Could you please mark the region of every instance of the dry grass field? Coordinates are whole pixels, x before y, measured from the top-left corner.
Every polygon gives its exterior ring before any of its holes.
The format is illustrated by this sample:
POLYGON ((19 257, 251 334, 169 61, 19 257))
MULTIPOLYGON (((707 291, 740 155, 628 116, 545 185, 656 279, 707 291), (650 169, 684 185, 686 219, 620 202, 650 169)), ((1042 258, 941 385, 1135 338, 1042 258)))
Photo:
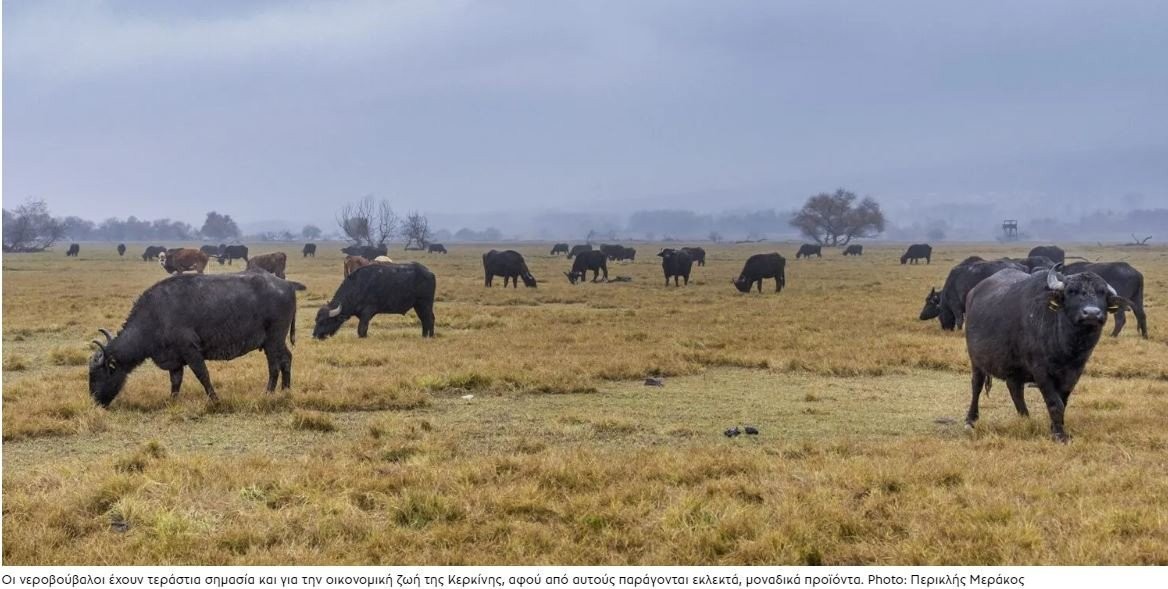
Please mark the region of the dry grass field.
MULTIPOLYGON (((1102 340, 1066 412, 1071 445, 1053 444, 1037 390, 1027 389, 1034 418, 1018 419, 1001 383, 984 402, 977 431, 963 429, 969 382, 963 335, 917 319, 925 293, 966 255, 1024 255, 1029 246, 940 244, 931 265, 899 265, 901 247, 868 245, 862 258, 792 259, 797 244, 715 245, 687 288, 664 288, 656 246, 641 244, 636 264, 611 264, 610 276, 631 276, 629 283, 568 285, 564 257, 550 258, 550 244, 517 246, 540 281, 538 289, 483 288, 480 246, 452 246, 449 255, 391 252, 395 259, 420 259, 438 275, 437 337, 424 341, 415 316, 378 316, 366 340, 357 340, 355 319, 324 343, 310 340, 312 317, 342 280, 340 245, 322 243, 317 258, 300 259, 297 246, 255 244, 251 252, 287 251, 290 278, 302 282, 291 394, 265 394, 266 366, 262 352, 209 366, 222 402, 212 407, 192 376, 172 403, 167 374, 148 363, 139 368, 108 411, 93 407, 86 388, 89 344, 98 327, 119 328, 137 294, 164 276, 157 264, 141 262, 137 244, 120 260, 110 244, 83 244, 79 260, 56 253, 3 256, 3 560, 5 564, 543 564, 821 563, 826 564, 1168 564, 1168 248, 1067 247, 1069 254, 1104 260, 1125 259, 1144 272, 1151 339, 1142 340, 1131 319, 1121 337, 1102 340), (730 283, 749 254, 778 250, 788 258, 786 291, 739 294, 730 283), (724 428, 750 424, 762 435, 726 438, 724 428), (647 375, 664 376, 665 387, 643 386, 647 375)), ((213 263, 209 273, 241 270, 213 263)))

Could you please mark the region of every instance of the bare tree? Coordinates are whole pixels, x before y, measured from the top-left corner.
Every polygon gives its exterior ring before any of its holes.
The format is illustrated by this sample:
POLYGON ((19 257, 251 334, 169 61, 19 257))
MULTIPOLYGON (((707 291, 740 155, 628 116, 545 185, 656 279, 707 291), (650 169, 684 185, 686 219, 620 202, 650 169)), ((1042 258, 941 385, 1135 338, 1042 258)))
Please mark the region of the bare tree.
POLYGON ((337 222, 344 235, 351 241, 359 245, 381 246, 395 235, 400 221, 387 200, 376 201, 372 195, 366 195, 363 199, 354 203, 346 203, 338 213, 337 222))
POLYGON ((1123 245, 1130 246, 1147 246, 1150 239, 1152 239, 1152 236, 1148 236, 1140 240, 1134 233, 1132 235, 1133 241, 1123 245))
POLYGON ((416 244, 418 249, 424 249, 430 242, 433 235, 429 225, 427 217, 415 211, 407 216, 403 226, 402 232, 406 240, 405 249, 410 249, 411 244, 416 244))
POLYGON ((878 203, 868 196, 856 204, 857 196, 851 192, 839 188, 834 194, 822 193, 810 197, 803 207, 791 220, 790 224, 799 229, 804 236, 822 245, 835 246, 847 245, 853 238, 872 237, 884 231, 885 220, 878 203))
POLYGON ((716 243, 720 243, 723 238, 719 232, 715 231, 711 231, 707 237, 711 242, 716 243))
POLYGON ((65 237, 66 227, 64 223, 52 217, 45 202, 39 199, 28 201, 12 212, 3 210, 3 252, 37 252, 50 248, 55 243, 65 237))

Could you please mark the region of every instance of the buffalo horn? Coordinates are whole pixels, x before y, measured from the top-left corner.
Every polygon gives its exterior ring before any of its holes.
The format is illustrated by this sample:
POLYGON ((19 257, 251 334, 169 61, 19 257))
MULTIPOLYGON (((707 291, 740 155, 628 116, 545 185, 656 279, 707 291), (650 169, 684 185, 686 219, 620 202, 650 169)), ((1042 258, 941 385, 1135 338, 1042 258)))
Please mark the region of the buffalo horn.
POLYGON ((1056 271, 1049 271, 1047 277, 1047 288, 1051 290, 1060 291, 1064 289, 1065 285, 1056 271))
POLYGON ((110 343, 113 339, 112 336, 109 331, 103 328, 98 328, 98 330, 101 334, 105 336, 106 340, 106 343, 110 343))
POLYGON ((340 314, 341 310, 341 306, 338 306, 338 307, 334 309, 330 309, 328 315, 331 319, 336 317, 340 314))

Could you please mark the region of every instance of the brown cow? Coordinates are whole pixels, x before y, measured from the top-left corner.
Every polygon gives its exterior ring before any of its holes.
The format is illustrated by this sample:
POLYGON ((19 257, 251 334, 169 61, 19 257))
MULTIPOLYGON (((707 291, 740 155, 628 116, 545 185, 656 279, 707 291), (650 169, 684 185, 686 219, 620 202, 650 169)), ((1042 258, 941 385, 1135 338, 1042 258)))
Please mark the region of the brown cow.
POLYGON ((276 253, 265 254, 257 256, 252 256, 247 263, 247 269, 261 269, 269 272, 282 279, 286 278, 285 274, 287 257, 283 252, 274 252, 276 253))
POLYGON ((199 274, 203 274, 209 259, 208 255, 197 249, 187 248, 173 248, 160 253, 158 257, 160 265, 168 274, 181 273, 193 270, 199 274))
POLYGON ((388 256, 379 256, 371 261, 361 256, 347 255, 344 261, 344 276, 347 277, 354 271, 362 267, 374 264, 389 264, 394 262, 388 256))

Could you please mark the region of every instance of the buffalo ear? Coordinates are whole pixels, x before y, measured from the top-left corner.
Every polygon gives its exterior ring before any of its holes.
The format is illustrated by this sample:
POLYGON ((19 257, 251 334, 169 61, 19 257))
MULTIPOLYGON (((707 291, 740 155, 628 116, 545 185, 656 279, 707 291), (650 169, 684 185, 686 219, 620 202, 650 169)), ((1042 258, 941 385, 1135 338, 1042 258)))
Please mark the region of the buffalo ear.
POLYGON ((1125 298, 1115 294, 1109 294, 1107 298, 1107 311, 1113 313, 1117 313, 1131 306, 1131 301, 1125 298))

